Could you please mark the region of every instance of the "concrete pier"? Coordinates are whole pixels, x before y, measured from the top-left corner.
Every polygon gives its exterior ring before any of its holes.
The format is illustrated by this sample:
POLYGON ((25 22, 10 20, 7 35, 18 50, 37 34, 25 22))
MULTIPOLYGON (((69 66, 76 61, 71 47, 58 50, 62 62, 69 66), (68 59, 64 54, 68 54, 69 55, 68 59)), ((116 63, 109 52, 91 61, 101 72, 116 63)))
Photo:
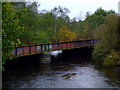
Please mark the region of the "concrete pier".
POLYGON ((43 53, 40 58, 40 63, 42 63, 46 64, 47 63, 51 63, 51 54, 49 53, 43 53))

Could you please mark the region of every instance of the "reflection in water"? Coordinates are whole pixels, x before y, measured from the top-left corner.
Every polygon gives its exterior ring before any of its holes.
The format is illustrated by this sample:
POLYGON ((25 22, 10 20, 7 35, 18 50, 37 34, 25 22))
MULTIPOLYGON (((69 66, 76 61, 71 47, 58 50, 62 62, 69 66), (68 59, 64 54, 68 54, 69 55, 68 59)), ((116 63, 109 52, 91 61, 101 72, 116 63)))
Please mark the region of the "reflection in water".
MULTIPOLYGON (((83 60, 78 56, 74 57, 74 58, 70 56, 71 57, 64 58, 64 57, 60 59, 64 60, 62 59, 67 59, 71 61, 67 62, 61 62, 53 64, 36 64, 36 66, 35 66, 20 68, 9 70, 3 73, 3 83, 2 83, 4 88, 42 88, 99 88, 116 87, 120 87, 120 76, 119 78, 120 72, 115 70, 116 69, 108 68, 98 67, 90 62, 89 60, 83 60)), ((55 51, 50 54, 55 55, 53 54, 57 55, 55 51)), ((55 58, 53 59, 57 60, 57 58, 55 58)), ((61 51, 60 52, 62 55, 61 51)))

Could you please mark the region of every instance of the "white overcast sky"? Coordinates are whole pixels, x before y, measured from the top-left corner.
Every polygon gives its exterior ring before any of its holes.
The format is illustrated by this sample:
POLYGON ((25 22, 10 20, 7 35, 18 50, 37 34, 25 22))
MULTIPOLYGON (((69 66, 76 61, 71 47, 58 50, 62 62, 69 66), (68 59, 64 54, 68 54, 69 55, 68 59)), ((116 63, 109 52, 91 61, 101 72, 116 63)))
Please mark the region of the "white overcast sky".
POLYGON ((70 10, 70 14, 69 15, 72 20, 73 17, 77 17, 81 15, 82 15, 83 18, 85 14, 87 11, 88 11, 92 13, 93 13, 95 12, 97 8, 101 7, 106 10, 111 10, 111 9, 116 11, 117 13, 118 11, 118 4, 119 0, 35 0, 39 2, 37 3, 41 3, 40 4, 39 10, 40 10, 44 9, 49 11, 55 7, 60 6, 67 8, 70 10))

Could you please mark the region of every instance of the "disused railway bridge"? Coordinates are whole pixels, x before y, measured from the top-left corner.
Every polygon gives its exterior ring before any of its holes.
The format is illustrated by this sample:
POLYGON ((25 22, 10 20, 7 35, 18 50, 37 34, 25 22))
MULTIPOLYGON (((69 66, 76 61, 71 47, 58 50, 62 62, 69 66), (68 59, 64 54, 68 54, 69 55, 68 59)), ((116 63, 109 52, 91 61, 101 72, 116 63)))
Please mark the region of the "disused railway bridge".
POLYGON ((80 40, 82 41, 77 41, 65 42, 51 43, 43 44, 35 45, 25 46, 17 47, 12 51, 12 53, 13 51, 12 56, 17 57, 25 56, 35 54, 47 52, 59 50, 64 50, 77 48, 88 47, 94 46, 97 42, 97 40, 80 40))

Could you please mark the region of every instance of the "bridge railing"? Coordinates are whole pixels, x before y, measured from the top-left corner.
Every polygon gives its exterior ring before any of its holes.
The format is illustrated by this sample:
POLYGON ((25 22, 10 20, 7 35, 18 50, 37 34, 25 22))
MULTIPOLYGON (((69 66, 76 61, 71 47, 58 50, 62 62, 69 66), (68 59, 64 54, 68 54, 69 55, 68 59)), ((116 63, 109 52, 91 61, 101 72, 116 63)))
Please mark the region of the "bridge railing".
POLYGON ((62 50, 75 48, 88 47, 95 45, 98 41, 99 40, 81 40, 83 41, 78 41, 64 42, 53 43, 41 44, 37 45, 25 46, 17 47, 11 52, 13 52, 12 56, 17 57, 29 55, 40 53, 52 51, 58 50, 62 50))

